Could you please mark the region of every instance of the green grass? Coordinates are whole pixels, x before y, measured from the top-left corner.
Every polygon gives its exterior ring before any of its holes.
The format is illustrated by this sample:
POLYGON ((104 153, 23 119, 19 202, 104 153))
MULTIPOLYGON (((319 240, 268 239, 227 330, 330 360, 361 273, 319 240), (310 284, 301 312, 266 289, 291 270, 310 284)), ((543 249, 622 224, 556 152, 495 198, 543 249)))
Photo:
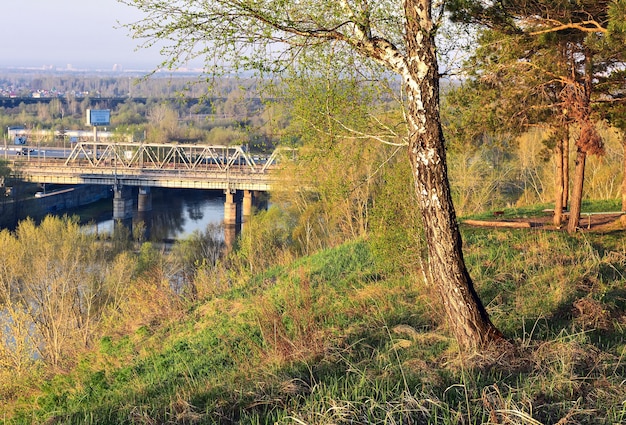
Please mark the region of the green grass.
MULTIPOLYGON (((486 211, 461 218, 466 219, 489 220, 494 218, 494 212, 503 213, 497 217, 505 219, 543 217, 552 213, 545 210, 553 210, 555 204, 537 204, 529 206, 506 208, 499 210, 486 211)), ((617 199, 610 200, 583 200, 581 207, 581 213, 608 212, 621 212, 621 200, 617 199)))
POLYGON ((437 424, 486 423, 556 423, 564 418, 577 423, 611 424, 626 421, 626 390, 622 384, 625 371, 626 246, 621 235, 574 234, 521 230, 463 229, 466 260, 478 291, 497 326, 517 345, 517 351, 501 358, 485 353, 462 357, 445 331, 432 292, 412 273, 380 273, 365 241, 353 242, 299 260, 286 267, 275 267, 193 306, 185 316, 156 327, 140 327, 133 334, 104 337, 69 374, 59 374, 13 404, 7 423, 24 424, 49 422, 73 424, 232 423, 428 423, 437 424))
POLYGON ((494 218, 494 213, 503 213, 499 217, 504 219, 523 218, 528 218, 544 216, 548 213, 543 211, 547 209, 551 209, 555 206, 551 204, 539 204, 537 205, 522 207, 505 208, 499 210, 485 211, 464 217, 461 219, 468 219, 489 220, 494 218))

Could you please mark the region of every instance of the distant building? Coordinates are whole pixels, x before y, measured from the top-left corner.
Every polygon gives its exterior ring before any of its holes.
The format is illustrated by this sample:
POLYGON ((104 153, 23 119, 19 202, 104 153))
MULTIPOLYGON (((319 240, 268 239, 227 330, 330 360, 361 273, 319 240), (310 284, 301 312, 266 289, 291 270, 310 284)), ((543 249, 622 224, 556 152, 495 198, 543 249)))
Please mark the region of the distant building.
POLYGON ((8 136, 9 140, 13 140, 13 144, 19 145, 26 144, 27 140, 27 130, 22 126, 9 126, 8 129, 8 136))

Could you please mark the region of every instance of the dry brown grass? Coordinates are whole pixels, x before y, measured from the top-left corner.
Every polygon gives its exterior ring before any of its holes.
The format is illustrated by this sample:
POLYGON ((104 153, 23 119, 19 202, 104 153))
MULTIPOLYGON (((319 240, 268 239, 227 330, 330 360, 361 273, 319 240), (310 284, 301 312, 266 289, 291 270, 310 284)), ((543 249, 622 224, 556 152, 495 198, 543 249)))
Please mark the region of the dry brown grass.
POLYGON ((104 327, 104 331, 111 335, 125 335, 132 334, 141 327, 154 328, 169 321, 180 319, 184 313, 184 300, 174 292, 166 275, 161 267, 154 267, 129 283, 129 287, 124 289, 123 299, 112 313, 104 327))
POLYGON ((582 329, 592 329, 606 331, 611 331, 614 329, 613 312, 607 305, 590 297, 585 297, 575 301, 573 304, 573 322, 582 329))
POLYGON ((310 280, 305 276, 294 280, 290 288, 282 291, 275 295, 261 295, 256 303, 256 309, 257 319, 266 349, 265 353, 268 358, 279 363, 287 361, 314 359, 321 357, 328 347, 330 339, 328 334, 319 321, 318 299, 313 297, 310 280))

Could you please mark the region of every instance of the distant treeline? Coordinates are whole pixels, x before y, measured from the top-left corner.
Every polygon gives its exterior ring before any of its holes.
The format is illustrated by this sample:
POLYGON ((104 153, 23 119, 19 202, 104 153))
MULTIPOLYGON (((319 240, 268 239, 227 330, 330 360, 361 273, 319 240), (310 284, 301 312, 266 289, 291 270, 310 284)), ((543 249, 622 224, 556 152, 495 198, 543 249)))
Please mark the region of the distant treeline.
POLYGON ((30 98, 34 93, 55 94, 51 97, 65 96, 117 98, 167 98, 181 95, 191 98, 199 98, 212 94, 217 97, 224 96, 237 87, 254 85, 250 80, 228 77, 211 81, 201 80, 198 75, 154 74, 148 77, 144 75, 136 74, 131 75, 102 73, 66 72, 60 73, 39 71, 0 71, 0 92, 7 97, 13 96, 24 98, 30 98))
MULTIPOLYGON (((117 108, 122 103, 124 103, 131 99, 133 103, 146 105, 155 98, 141 97, 107 97, 95 96, 97 97, 85 96, 84 100, 86 104, 92 107, 111 109, 117 108)), ((68 103, 68 97, 30 97, 0 97, 0 107, 7 108, 15 108, 20 106, 20 104, 30 105, 35 104, 48 104, 56 100, 64 104, 68 103)), ((212 103, 227 101, 226 97, 199 98, 197 97, 170 97, 168 98, 159 98, 160 101, 164 101, 171 104, 179 104, 185 107, 195 106, 201 103, 209 108, 212 103)), ((260 98, 255 100, 260 103, 260 98)))

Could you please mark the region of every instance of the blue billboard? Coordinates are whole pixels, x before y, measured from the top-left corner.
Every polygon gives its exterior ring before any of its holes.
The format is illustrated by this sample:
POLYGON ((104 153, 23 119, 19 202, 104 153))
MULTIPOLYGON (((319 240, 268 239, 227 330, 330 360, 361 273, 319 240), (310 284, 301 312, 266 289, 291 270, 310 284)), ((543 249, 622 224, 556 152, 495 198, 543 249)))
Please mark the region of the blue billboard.
POLYGON ((97 110, 87 109, 86 112, 86 121, 87 125, 96 126, 110 126, 110 109, 97 110))

